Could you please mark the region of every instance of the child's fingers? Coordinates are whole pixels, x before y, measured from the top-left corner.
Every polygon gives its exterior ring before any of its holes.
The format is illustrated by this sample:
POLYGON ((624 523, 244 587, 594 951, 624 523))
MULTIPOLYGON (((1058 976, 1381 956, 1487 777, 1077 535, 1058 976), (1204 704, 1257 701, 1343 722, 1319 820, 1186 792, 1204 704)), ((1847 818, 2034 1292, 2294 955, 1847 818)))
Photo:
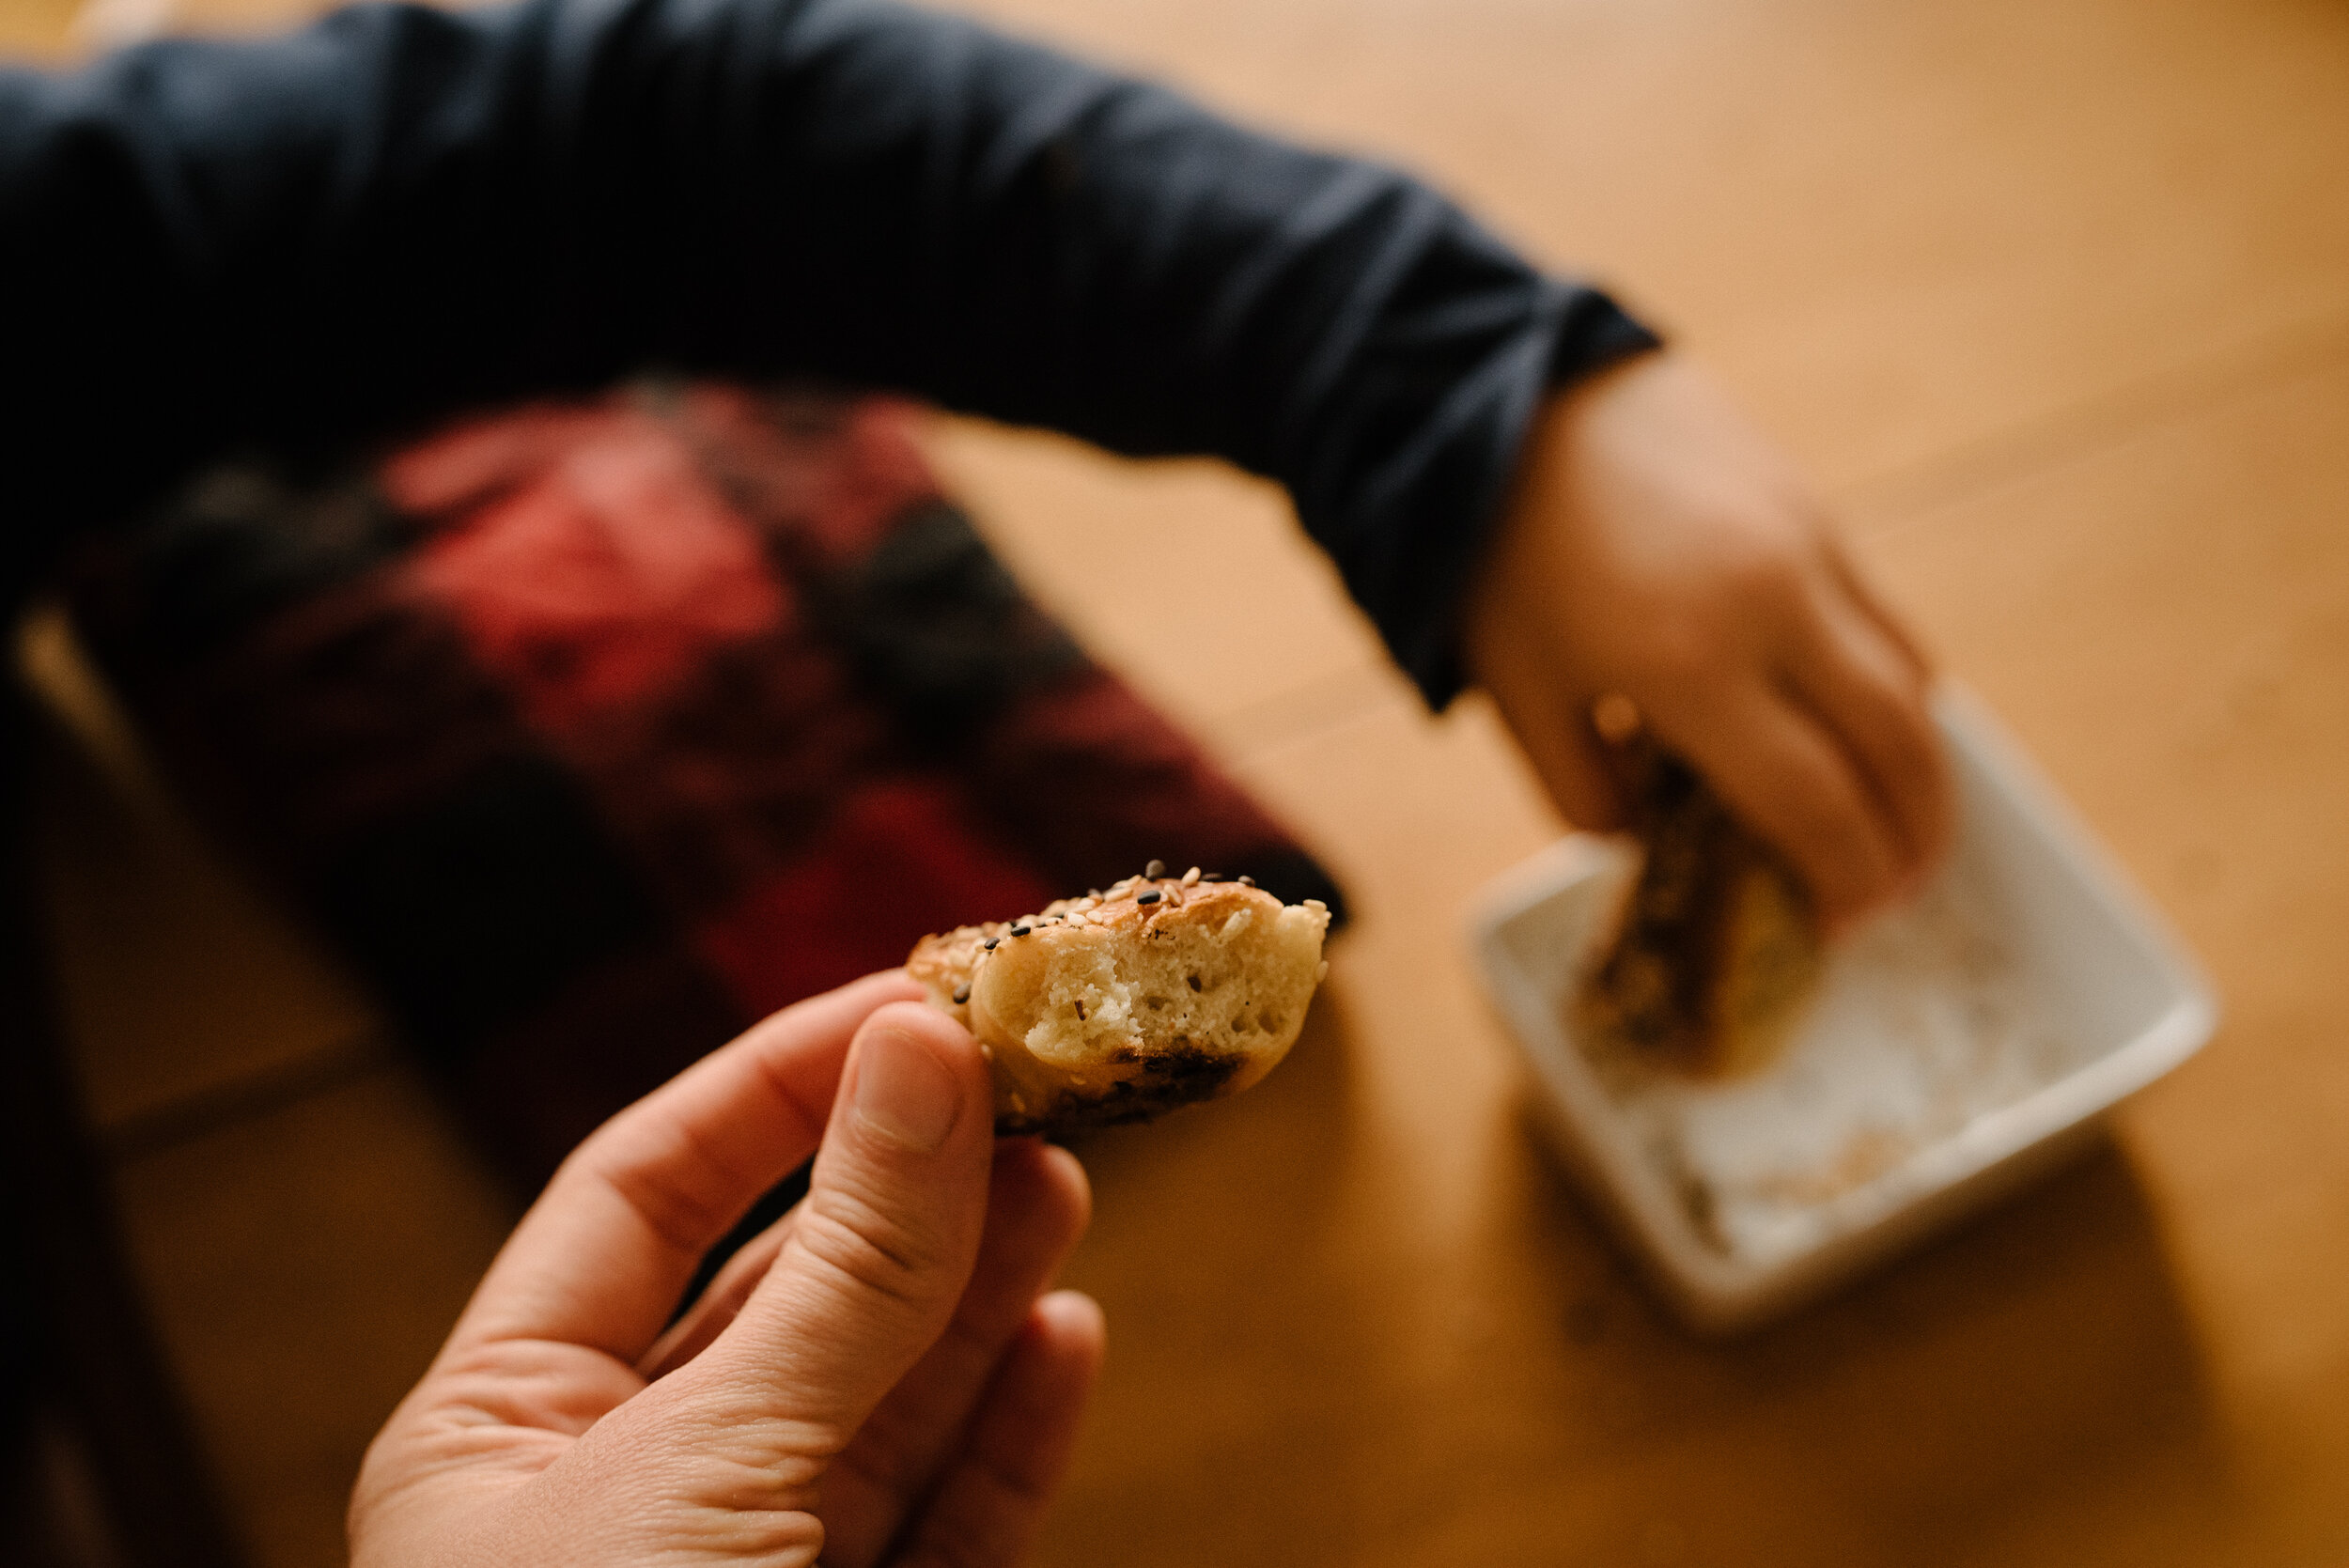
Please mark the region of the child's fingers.
POLYGON ((1741 821, 1785 854, 1809 888, 1829 930, 1838 929, 1897 891, 1903 864, 1896 838, 1848 754, 1815 717, 1787 692, 1766 681, 1740 680, 1731 687, 1705 691, 1702 706, 1655 714, 1661 739, 1693 762, 1741 821))
POLYGON ((1953 813, 1950 784, 1922 675, 1857 607, 1832 603, 1789 651, 1788 674, 1801 700, 1817 713, 1858 763, 1875 800, 1899 836, 1905 879, 1915 879, 1938 860, 1951 836, 1953 813))
POLYGON ((1549 704, 1534 722, 1523 726, 1512 724, 1549 796, 1573 826, 1591 831, 1613 831, 1628 824, 1627 809, 1610 753, 1593 728, 1588 704, 1549 704))
POLYGON ((1930 684, 1933 672, 1932 662, 1907 628, 1893 614, 1860 576, 1848 556, 1831 535, 1824 540, 1826 560, 1835 586, 1895 652, 1920 684, 1930 684))
POLYGON ((1571 825, 1590 831, 1610 831, 1626 825, 1626 805, 1608 750, 1595 731, 1591 716, 1592 694, 1574 692, 1561 683, 1548 647, 1537 644, 1510 629, 1511 634, 1485 638, 1475 649, 1476 676, 1495 701, 1552 801, 1571 825))

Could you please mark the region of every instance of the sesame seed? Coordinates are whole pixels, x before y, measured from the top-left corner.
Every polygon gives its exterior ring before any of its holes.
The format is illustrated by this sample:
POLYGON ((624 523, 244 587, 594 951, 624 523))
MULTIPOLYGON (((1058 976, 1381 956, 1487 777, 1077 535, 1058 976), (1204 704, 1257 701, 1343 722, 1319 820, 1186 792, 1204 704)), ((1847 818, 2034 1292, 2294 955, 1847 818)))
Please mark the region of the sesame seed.
POLYGON ((1255 887, 1255 882, 1252 876, 1242 875, 1237 878, 1237 885, 1244 887, 1255 887))
POLYGON ((957 989, 954 994, 953 999, 957 1005, 967 1003, 971 996, 971 987, 967 985, 957 989))
POLYGON ((1327 913, 1327 906, 1323 901, 1316 898, 1307 898, 1301 901, 1303 907, 1317 912, 1327 913))
POLYGON ((1025 924, 1015 924, 1011 929, 1010 935, 1016 938, 1023 938, 1031 933, 1032 927, 1025 924))
POLYGON ((991 952, 998 944, 1002 938, 987 939, 982 945, 983 950, 991 952))
POLYGON ((1200 867, 1195 865, 1188 869, 1181 879, 1182 884, 1187 887, 1196 885, 1202 878, 1202 872, 1200 867))
POLYGON ((1204 883, 1219 883, 1227 879, 1220 873, 1204 873, 1201 879, 1204 883))
POLYGON ((1143 874, 1144 878, 1154 880, 1166 876, 1166 867, 1164 862, 1154 858, 1147 862, 1143 874))
POLYGON ((1155 890, 1138 895, 1135 901, 1138 905, 1149 906, 1160 901, 1162 894, 1159 892, 1155 890))

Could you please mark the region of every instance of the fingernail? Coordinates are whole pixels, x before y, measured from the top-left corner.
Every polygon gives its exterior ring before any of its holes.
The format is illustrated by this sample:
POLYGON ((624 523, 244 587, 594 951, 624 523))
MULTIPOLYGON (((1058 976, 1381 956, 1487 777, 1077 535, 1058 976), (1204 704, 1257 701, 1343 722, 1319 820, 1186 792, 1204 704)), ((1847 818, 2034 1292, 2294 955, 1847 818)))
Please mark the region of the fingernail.
POLYGON ((960 1089, 949 1069, 911 1036, 886 1028, 875 1030, 863 1039, 858 1056, 853 1109, 861 1123, 885 1139, 913 1152, 927 1153, 939 1148, 954 1126, 960 1108, 960 1089))

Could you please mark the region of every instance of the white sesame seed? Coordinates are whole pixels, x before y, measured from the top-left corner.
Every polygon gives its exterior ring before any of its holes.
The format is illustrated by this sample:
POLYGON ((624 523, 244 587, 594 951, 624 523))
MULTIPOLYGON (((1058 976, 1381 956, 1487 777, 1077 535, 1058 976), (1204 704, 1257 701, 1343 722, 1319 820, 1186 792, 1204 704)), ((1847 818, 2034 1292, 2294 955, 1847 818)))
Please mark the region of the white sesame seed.
POLYGON ((1316 898, 1307 898, 1301 901, 1302 906, 1316 912, 1327 913, 1327 905, 1322 901, 1316 898))
POLYGON ((1186 887, 1196 885, 1200 879, 1202 873, 1201 868, 1195 865, 1187 870, 1181 879, 1182 885, 1186 887))

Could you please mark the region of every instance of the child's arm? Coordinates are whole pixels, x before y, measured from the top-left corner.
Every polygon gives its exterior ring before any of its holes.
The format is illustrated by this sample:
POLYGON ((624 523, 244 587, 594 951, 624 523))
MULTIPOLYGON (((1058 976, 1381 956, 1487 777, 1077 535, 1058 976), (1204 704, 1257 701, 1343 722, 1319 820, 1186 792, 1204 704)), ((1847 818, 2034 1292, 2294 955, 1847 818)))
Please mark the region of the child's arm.
POLYGON ((1251 132, 1172 92, 952 17, 878 0, 525 0, 472 10, 362 5, 279 39, 158 41, 58 77, 0 68, 0 325, 12 355, 0 400, 12 505, 0 523, 0 603, 23 588, 65 536, 133 514, 196 465, 228 451, 329 452, 484 404, 597 387, 646 367, 740 378, 801 376, 903 391, 1007 422, 1049 426, 1127 454, 1213 454, 1281 482, 1402 664, 1438 704, 1457 688, 1457 598, 1508 485, 1524 428, 1548 386, 1655 341, 1596 291, 1545 274, 1433 189, 1397 170, 1251 132))
POLYGON ((1776 462, 1673 373, 1647 364, 1541 410, 1549 393, 1656 341, 1596 290, 1546 275, 1436 192, 1398 171, 1252 133, 1168 91, 947 17, 873 0, 527 0, 480 11, 361 7, 274 41, 156 43, 63 77, 0 69, 0 323, 12 350, 0 412, 13 505, 0 525, 0 612, 70 536, 134 514, 194 466, 229 450, 334 451, 477 404, 598 385, 647 365, 735 377, 805 375, 902 389, 1001 419, 1052 426, 1127 453, 1211 452, 1280 481, 1401 664, 1439 706, 1462 682, 1462 596, 1488 556, 1475 656, 1572 815, 1604 821, 1604 794, 1581 756, 1580 704, 1618 684, 1812 876, 1830 909, 1854 909, 1915 868, 1940 831, 1931 764, 1915 762, 1914 690, 1874 725, 1851 718, 1914 674, 1861 676, 1898 638, 1841 624, 1869 618, 1776 462), (1872 814, 1821 736, 1844 736, 1891 805, 1872 814), (1500 546, 1489 536, 1520 472, 1531 475, 1500 546))
POLYGON ((1470 668, 1495 697, 1560 808, 1580 826, 1617 826, 1624 809, 1592 706, 1608 693, 1629 698, 1654 737, 1697 764, 1735 812, 1790 856, 1836 926, 1913 888, 1944 850, 1952 830, 1951 787, 1926 704, 1930 672, 1912 641, 1859 580, 1813 500, 1781 457, 1692 368, 1667 353, 1640 357, 1551 398, 1533 428, 1516 493, 1469 600, 1465 637, 1470 668))

